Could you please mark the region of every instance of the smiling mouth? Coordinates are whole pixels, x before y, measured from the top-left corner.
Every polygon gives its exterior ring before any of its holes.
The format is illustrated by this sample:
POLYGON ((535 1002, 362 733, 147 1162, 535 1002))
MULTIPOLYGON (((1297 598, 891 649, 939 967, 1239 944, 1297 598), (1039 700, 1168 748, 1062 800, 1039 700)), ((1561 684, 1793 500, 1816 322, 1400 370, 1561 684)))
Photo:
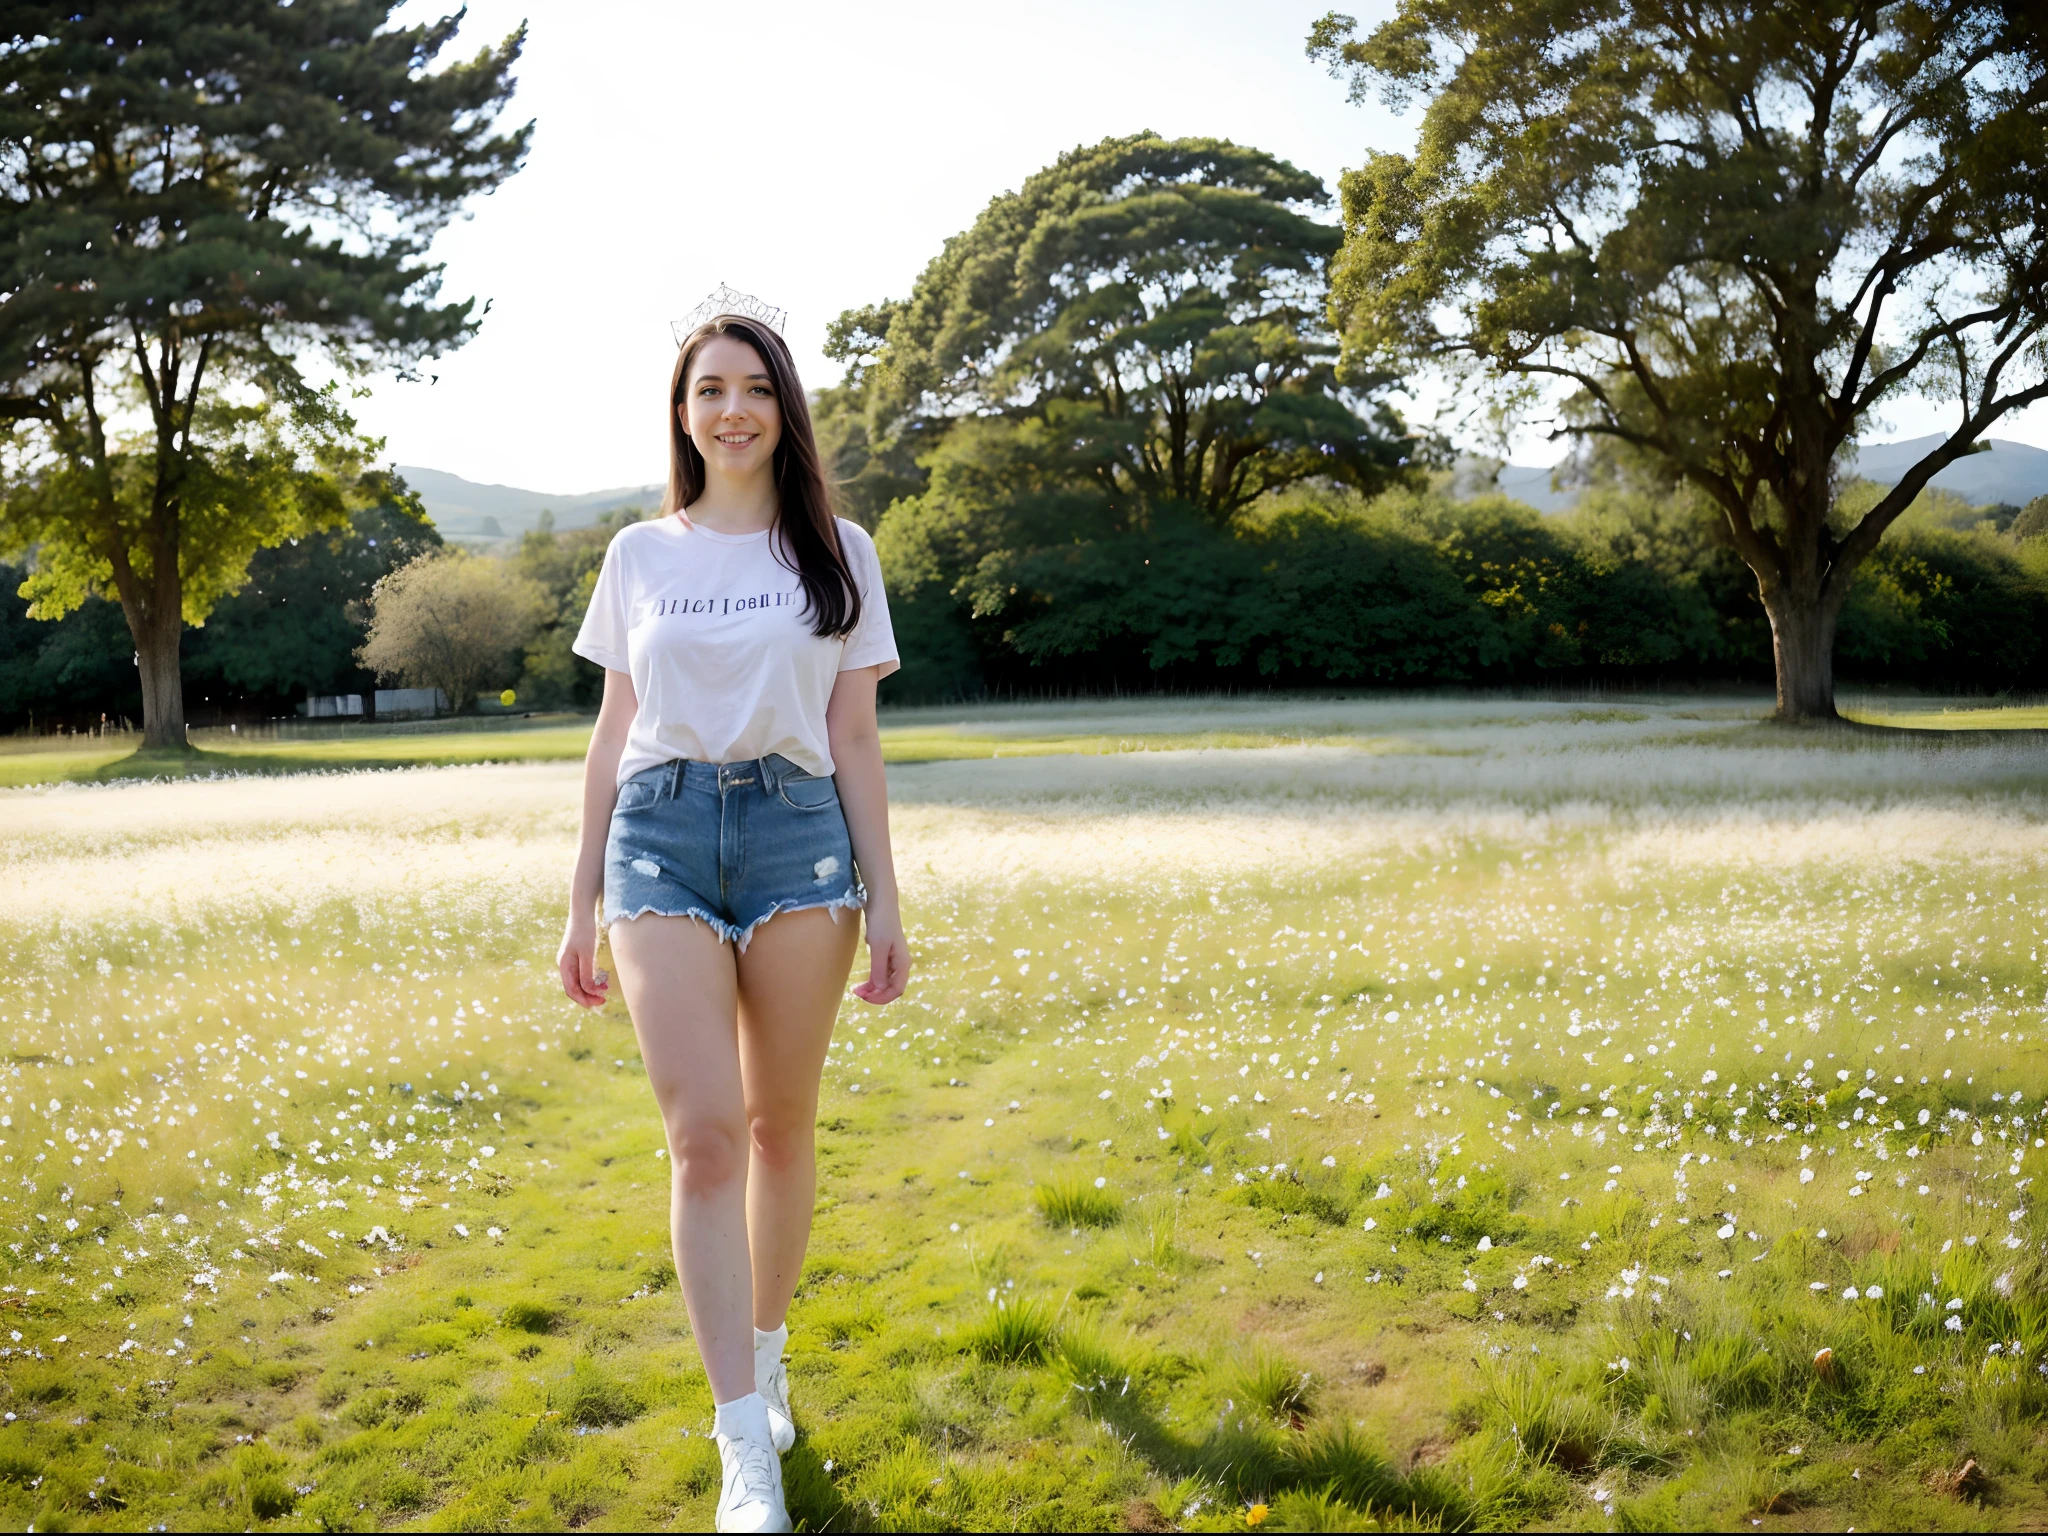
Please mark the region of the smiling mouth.
POLYGON ((749 444, 757 438, 759 434, 753 433, 716 434, 716 440, 725 445, 735 447, 743 447, 749 444))

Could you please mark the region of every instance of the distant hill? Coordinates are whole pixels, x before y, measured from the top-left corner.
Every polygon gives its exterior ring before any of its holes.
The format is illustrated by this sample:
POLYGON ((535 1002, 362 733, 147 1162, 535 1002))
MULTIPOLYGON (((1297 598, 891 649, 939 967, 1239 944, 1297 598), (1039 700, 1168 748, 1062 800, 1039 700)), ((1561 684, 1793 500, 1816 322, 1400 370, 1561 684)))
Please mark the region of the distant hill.
MULTIPOLYGON (((2048 494, 2048 450, 2008 440, 1990 439, 1988 450, 1963 457, 1933 477, 1932 486, 1954 493, 1973 505, 2000 503, 2023 505, 2036 496, 2048 494)), ((1931 435, 1900 442, 1864 445, 1859 449, 1854 472, 1880 484, 1895 484, 1902 474, 1941 442, 1940 436, 1931 435)))
POLYGON ((457 542, 478 543, 515 538, 537 526, 541 511, 552 511, 556 528, 590 527, 602 515, 622 507, 652 508, 659 504, 664 488, 657 484, 572 494, 551 494, 502 485, 475 483, 457 475, 425 467, 400 465, 396 470, 419 497, 442 535, 457 542))
MULTIPOLYGON (((1955 494, 1971 505, 2002 503, 2022 505, 2037 496, 2048 495, 2048 451, 2015 441, 1992 438, 1987 450, 1964 457, 1933 477, 1932 486, 1955 494)), ((1577 493, 1552 489, 1549 467, 1503 464, 1490 487, 1485 482, 1486 460, 1463 459, 1458 462, 1454 494, 1467 496, 1493 487, 1548 514, 1570 508, 1577 493)), ((1862 445, 1852 468, 1855 474, 1881 484, 1891 484, 1942 440, 1931 435, 1899 442, 1862 445)))
MULTIPOLYGON (((398 471, 420 497, 443 536, 465 544, 514 539, 535 527, 542 510, 552 511, 557 528, 590 527, 602 515, 622 507, 654 508, 665 488, 655 484, 571 494, 553 494, 496 484, 481 484, 450 473, 420 466, 398 466, 398 471)), ((2048 451, 2010 440, 1992 439, 1988 450, 1962 458, 1934 477, 1932 484, 1975 505, 2003 502, 2019 505, 2048 492, 2048 451)), ((1563 512, 1574 502, 1577 493, 1552 489, 1550 467, 1504 464, 1488 482, 1492 460, 1460 459, 1453 494, 1467 496, 1495 488, 1546 513, 1563 512)), ((1878 483, 1891 484, 1940 440, 1928 436, 1900 442, 1864 445, 1858 452, 1854 472, 1878 483)))

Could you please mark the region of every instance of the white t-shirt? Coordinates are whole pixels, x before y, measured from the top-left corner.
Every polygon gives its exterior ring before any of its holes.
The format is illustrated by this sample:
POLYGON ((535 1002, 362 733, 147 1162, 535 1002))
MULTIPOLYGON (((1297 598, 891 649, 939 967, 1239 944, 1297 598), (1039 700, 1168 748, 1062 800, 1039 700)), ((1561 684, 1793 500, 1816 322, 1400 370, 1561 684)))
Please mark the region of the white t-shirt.
POLYGON ((639 704, 618 769, 619 782, 650 766, 680 758, 722 764, 779 753, 815 775, 834 773, 827 736, 826 709, 838 672, 879 664, 885 677, 899 666, 876 550, 865 529, 838 519, 840 546, 861 595, 862 619, 846 638, 816 636, 798 575, 770 549, 771 532, 731 536, 669 516, 626 526, 610 542, 586 615, 572 650, 602 667, 630 673, 639 704))

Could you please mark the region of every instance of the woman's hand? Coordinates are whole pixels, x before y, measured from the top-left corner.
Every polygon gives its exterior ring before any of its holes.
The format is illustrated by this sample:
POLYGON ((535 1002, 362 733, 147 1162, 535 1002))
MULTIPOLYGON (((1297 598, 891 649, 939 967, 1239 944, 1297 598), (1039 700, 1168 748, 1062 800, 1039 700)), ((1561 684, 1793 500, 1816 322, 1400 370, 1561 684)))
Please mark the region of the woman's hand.
POLYGON ((872 901, 866 912, 866 930, 871 960, 870 979, 852 987, 853 995, 872 1006, 886 1005, 901 996, 906 986, 911 964, 908 947, 899 914, 892 905, 886 909, 872 901))
POLYGON ((570 1000, 587 1008, 602 1007, 607 1000, 608 973, 595 967, 597 937, 594 919, 587 915, 580 918, 572 914, 557 954, 558 971, 565 993, 570 1000))

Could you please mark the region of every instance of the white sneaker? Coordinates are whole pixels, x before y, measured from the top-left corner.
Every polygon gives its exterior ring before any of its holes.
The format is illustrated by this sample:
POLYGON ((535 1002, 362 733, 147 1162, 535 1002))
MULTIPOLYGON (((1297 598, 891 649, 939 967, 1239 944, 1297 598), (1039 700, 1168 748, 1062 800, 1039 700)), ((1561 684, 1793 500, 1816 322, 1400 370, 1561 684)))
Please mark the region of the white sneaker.
POLYGON ((757 1358, 757 1390, 766 1405, 773 1446, 778 1454, 786 1455, 794 1445, 796 1433, 789 1404, 786 1365, 778 1358, 771 1362, 757 1358))
MULTIPOLYGON (((765 1414, 757 1398, 750 1404, 741 1399, 741 1404, 753 1411, 737 1414, 736 1433, 714 1432, 721 1459, 723 1478, 714 1524, 715 1532, 784 1533, 793 1530, 782 1488, 781 1466, 766 1432, 765 1414)), ((736 1405, 723 1405, 721 1418, 736 1405)))

